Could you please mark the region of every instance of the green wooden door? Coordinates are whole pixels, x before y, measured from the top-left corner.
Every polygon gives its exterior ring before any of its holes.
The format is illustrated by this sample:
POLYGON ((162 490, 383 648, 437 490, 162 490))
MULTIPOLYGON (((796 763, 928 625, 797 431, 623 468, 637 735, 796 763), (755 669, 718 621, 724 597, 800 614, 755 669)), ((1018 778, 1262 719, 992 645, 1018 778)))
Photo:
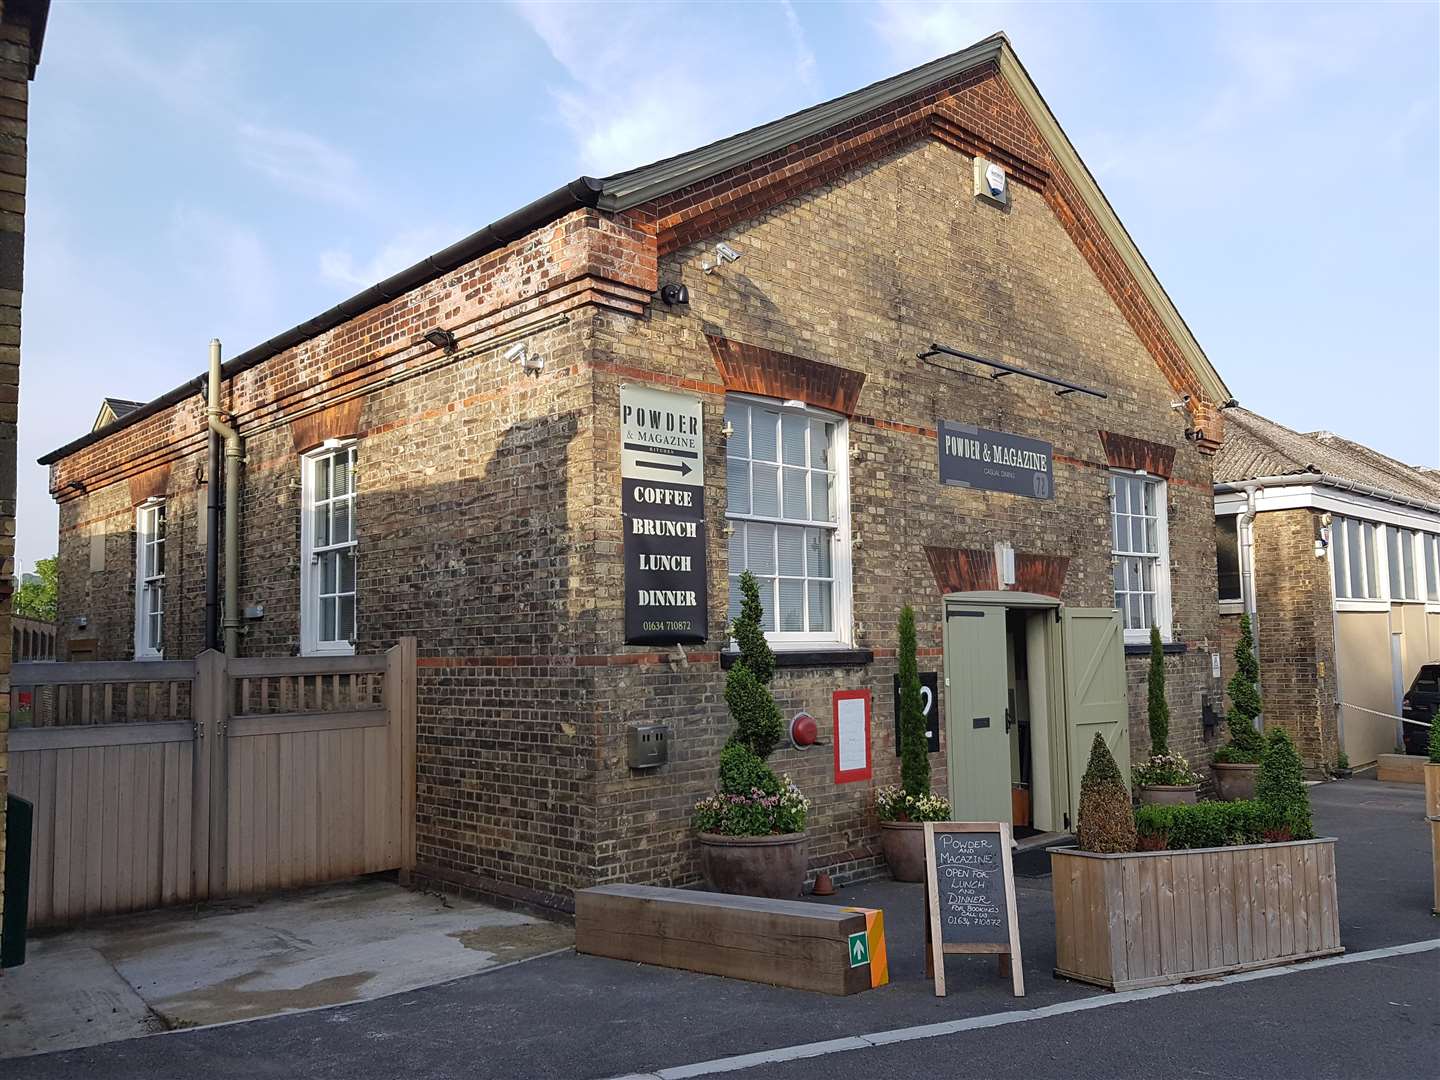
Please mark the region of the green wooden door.
POLYGON ((1070 779, 1070 817, 1072 828, 1078 817, 1080 787, 1095 734, 1101 732, 1128 786, 1130 762, 1128 735, 1129 725, 1122 628, 1118 611, 1111 609, 1087 609, 1061 608, 1064 696, 1070 779))
POLYGON ((1005 608, 998 606, 947 602, 944 656, 946 687, 946 756, 953 821, 1010 821, 1012 816, 1009 736, 1006 729, 1007 682, 1005 608))

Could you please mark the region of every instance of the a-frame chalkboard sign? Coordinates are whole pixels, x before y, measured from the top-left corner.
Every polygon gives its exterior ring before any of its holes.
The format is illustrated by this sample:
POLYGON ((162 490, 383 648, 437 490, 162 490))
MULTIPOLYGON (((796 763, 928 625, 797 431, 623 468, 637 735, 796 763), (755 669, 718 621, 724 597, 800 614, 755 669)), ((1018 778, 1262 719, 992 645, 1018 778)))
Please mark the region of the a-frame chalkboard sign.
POLYGON ((1023 976, 1011 850, 1011 825, 1007 822, 927 822, 924 826, 927 883, 926 942, 927 975, 933 975, 936 996, 946 996, 944 957, 948 954, 997 954, 1001 974, 1010 973, 1015 996, 1024 996, 1023 976))

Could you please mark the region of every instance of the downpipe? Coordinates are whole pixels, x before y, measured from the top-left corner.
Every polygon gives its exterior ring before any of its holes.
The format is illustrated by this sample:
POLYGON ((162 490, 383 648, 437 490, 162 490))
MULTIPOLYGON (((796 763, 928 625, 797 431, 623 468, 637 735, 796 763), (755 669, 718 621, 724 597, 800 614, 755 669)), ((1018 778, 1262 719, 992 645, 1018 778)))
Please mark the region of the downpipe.
POLYGON ((210 344, 207 409, 207 418, 209 430, 223 442, 224 472, 224 514, 223 644, 226 656, 233 657, 237 655, 239 632, 241 623, 238 606, 239 520, 240 470, 244 454, 244 442, 221 406, 221 342, 213 338, 210 344))

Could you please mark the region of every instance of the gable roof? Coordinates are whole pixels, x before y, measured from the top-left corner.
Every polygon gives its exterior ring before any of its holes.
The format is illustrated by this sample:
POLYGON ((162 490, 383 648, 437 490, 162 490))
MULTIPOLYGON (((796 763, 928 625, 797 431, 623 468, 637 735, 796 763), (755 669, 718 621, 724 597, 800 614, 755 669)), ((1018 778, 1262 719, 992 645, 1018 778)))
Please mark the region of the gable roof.
POLYGON ((1363 445, 1325 431, 1299 433, 1249 410, 1237 407, 1225 410, 1224 441, 1213 462, 1215 485, 1232 484, 1264 477, 1319 476, 1321 484, 1328 480, 1366 488, 1382 495, 1423 503, 1440 511, 1440 472, 1407 465, 1363 445))
POLYGON ((92 432, 128 415, 143 407, 146 403, 124 399, 107 397, 102 400, 102 404, 92 425, 92 432))
MULTIPOLYGON (((229 360, 221 370, 226 379, 512 242, 583 206, 618 213, 691 186, 920 91, 991 64, 999 72, 1119 257, 1212 403, 1226 405, 1233 397, 1115 213, 1020 62, 1004 32, 996 33, 969 47, 842 96, 701 147, 640 167, 599 179, 582 176, 319 315, 229 360)), ((41 465, 50 464, 204 389, 204 373, 128 415, 39 459, 41 465)))

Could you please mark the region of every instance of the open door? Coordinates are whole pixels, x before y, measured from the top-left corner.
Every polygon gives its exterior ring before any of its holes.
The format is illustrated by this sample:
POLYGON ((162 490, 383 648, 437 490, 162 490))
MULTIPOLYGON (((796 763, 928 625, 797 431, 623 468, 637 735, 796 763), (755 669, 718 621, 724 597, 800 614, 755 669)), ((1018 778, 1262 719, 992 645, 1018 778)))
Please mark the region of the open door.
POLYGON ((1012 820, 1010 742, 1006 721, 1007 701, 1006 617, 1004 607, 947 601, 944 652, 947 773, 953 820, 961 821, 1008 821, 1012 820))
POLYGON ((1102 733, 1128 787, 1130 764, 1128 740, 1129 725, 1123 635, 1119 612, 1112 609, 1087 609, 1061 608, 1064 698, 1070 777, 1070 828, 1077 823, 1081 784, 1095 734, 1102 733))

